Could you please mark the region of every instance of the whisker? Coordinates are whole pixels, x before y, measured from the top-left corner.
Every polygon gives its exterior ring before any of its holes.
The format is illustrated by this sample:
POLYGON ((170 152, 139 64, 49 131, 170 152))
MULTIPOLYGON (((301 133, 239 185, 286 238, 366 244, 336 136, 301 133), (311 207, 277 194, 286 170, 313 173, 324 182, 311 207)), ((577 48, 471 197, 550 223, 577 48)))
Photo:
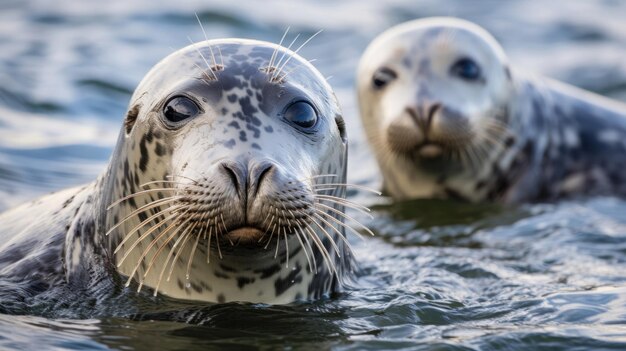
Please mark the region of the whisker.
MULTIPOLYGON (((147 237, 153 232, 163 225, 161 224, 167 223, 167 221, 171 220, 177 216, 176 212, 172 214, 162 221, 161 221, 153 226, 145 233, 140 236, 131 246, 125 253, 120 261, 118 262, 117 267, 120 267, 128 256, 134 249, 137 245, 147 237)), ((120 247, 121 246, 118 246, 118 247, 117 251, 120 247)), ((132 279, 132 274, 131 277, 132 279)))
POLYGON ((353 252, 352 248, 347 239, 344 235, 344 233, 342 233, 334 226, 317 213, 315 213, 314 216, 326 224, 335 231, 342 240, 346 245, 348 247, 349 251, 353 252))
POLYGON ((314 184, 313 186, 314 188, 320 186, 334 186, 351 187, 370 192, 379 195, 379 196, 383 194, 380 191, 373 189, 369 187, 355 184, 343 183, 321 183, 319 184, 314 184))
POLYGON ((350 230, 358 236, 361 240, 365 241, 365 239, 360 233, 350 226, 342 222, 333 216, 325 212, 318 209, 315 209, 317 213, 322 214, 333 220, 333 222, 341 226, 350 230))
POLYGON ((286 268, 289 268, 289 248, 287 236, 286 229, 287 228, 283 227, 283 232, 285 244, 286 256, 286 268))
POLYGON ((363 211, 366 213, 368 213, 372 211, 368 208, 364 206, 359 204, 343 198, 330 195, 316 194, 313 196, 318 200, 324 200, 333 202, 338 203, 347 207, 352 208, 363 211))
POLYGON ((177 201, 180 198, 176 197, 174 198, 167 198, 159 200, 154 201, 140 207, 132 212, 116 224, 105 233, 105 236, 108 236, 111 232, 117 228, 125 222, 132 218, 139 213, 144 212, 155 207, 163 206, 162 205, 177 201))
POLYGON ((117 200, 111 204, 107 207, 107 210, 109 210, 120 203, 129 199, 132 198, 142 195, 154 192, 167 191, 174 191, 178 189, 170 188, 158 188, 156 189, 150 189, 137 192, 134 193, 123 197, 117 200))
POLYGON ((337 273, 334 263, 332 260, 328 251, 324 246, 321 240, 315 233, 308 223, 304 223, 305 225, 304 229, 308 232, 313 242, 320 252, 330 272, 336 275, 337 273))
POLYGON ((209 229, 209 233, 207 241, 207 263, 210 263, 210 259, 211 243, 213 232, 213 226, 210 226, 209 229))
MULTIPOLYGON (((279 74, 287 64, 294 56, 296 54, 308 43, 319 34, 324 30, 322 29, 315 33, 295 50, 293 53, 291 53, 287 60, 282 64, 278 70, 279 74)), ((279 76, 276 73, 275 76, 279 76)))
MULTIPOLYGON (((200 56, 207 66, 208 70, 212 73, 213 77, 211 80, 218 80, 218 78, 216 74, 211 67, 207 60, 195 44, 195 43, 189 36, 188 38, 189 42, 190 42, 196 51, 200 56)), ((205 70, 200 69, 204 72, 205 70)), ((211 52, 212 54, 212 49, 211 52)))
POLYGON ((186 276, 185 274, 186 280, 189 280, 190 276, 190 270, 193 260, 193 258, 197 249, 198 244, 200 237, 200 235, 196 235, 196 239, 192 248, 188 262, 186 272, 186 276))
POLYGON ((223 257, 221 252, 219 236, 224 233, 222 231, 217 224, 217 217, 214 217, 214 222, 216 230, 216 241, 218 250, 218 254, 220 258, 220 261, 223 257), (220 231, 219 235, 218 234, 217 229, 219 229, 220 231))
MULTIPOLYGON (((162 238, 173 228, 178 224, 178 219, 176 219, 164 230, 155 238, 152 240, 146 249, 144 249, 134 268, 129 276, 126 286, 127 287, 129 286, 131 281, 144 259, 157 242, 162 238)), ((143 285, 143 278, 139 285, 137 292, 138 293, 143 285)), ((132 249, 127 252, 125 256, 122 260, 123 261, 128 254, 132 251, 132 249)), ((191 210, 189 209, 181 215, 183 216, 191 210)), ((142 239, 140 239, 135 243, 137 243, 142 239)))
POLYGON ((195 184, 196 184, 197 186, 198 182, 197 180, 186 176, 180 175, 169 175, 164 178, 174 179, 178 177, 186 179, 191 181, 195 184))
MULTIPOLYGON (((366 226, 357 220, 343 212, 334 208, 330 206, 324 205, 326 204, 317 203, 316 206, 320 206, 325 208, 357 224, 365 230, 372 236, 375 236, 373 232, 366 226)), ((373 216, 371 216, 371 219, 373 219, 373 216)))
POLYGON ((338 257, 341 257, 341 254, 339 248, 335 242, 331 234, 326 231, 322 225, 321 225, 316 221, 309 215, 303 212, 301 212, 302 214, 308 218, 313 223, 322 230, 322 231, 329 240, 335 251, 338 257))
POLYGON ((296 223, 298 228, 294 231, 295 235, 299 242, 302 249, 305 254, 306 259, 309 267, 309 271, 312 273, 313 272, 313 268, 311 262, 307 249, 303 242, 299 232, 297 231, 301 231, 301 226, 297 221, 296 223))
POLYGON ((120 243, 119 243, 114 251, 114 254, 118 252, 128 240, 132 237, 134 233, 142 228, 155 219, 165 214, 182 208, 182 206, 176 206, 174 207, 169 207, 165 209, 159 211, 153 215, 149 217, 136 226, 130 231, 124 234, 124 237, 120 243))
POLYGON ((284 40, 286 36, 289 31, 290 27, 287 27, 287 28, 283 34, 279 43, 275 48, 269 62, 268 66, 268 70, 273 67, 273 64, 275 59, 277 55, 278 49, 281 47, 284 40))
POLYGON ((299 220, 295 221, 298 223, 300 233, 305 242, 309 248, 312 258, 314 268, 314 272, 317 273, 318 272, 316 258, 309 240, 303 229, 299 220))
MULTIPOLYGON (((183 251, 186 246, 188 239, 192 237, 193 230, 190 231, 190 232, 186 234, 184 239, 182 241, 181 245, 178 249, 170 265, 170 267, 166 281, 169 282, 174 269, 174 266, 183 251)), ((195 231, 195 227, 194 225, 194 229, 195 231)))
MULTIPOLYGON (((204 36, 205 40, 208 42, 209 40, 205 30, 197 13, 195 13, 195 16, 200 26, 204 36)), ((212 49, 211 45, 207 45, 210 51, 211 57, 212 55, 212 60, 214 65, 217 65, 217 61, 216 61, 214 53, 212 49)), ((213 70, 210 66, 209 69, 213 70)), ((214 75, 216 74, 213 71, 214 75)), ((216 78, 217 80, 217 75, 216 78)))
MULTIPOLYGON (((175 236, 179 234, 178 230, 174 231, 158 249, 156 253, 155 253, 150 261, 148 266, 141 280, 139 285, 138 292, 140 291, 148 274, 156 261, 156 260, 163 250, 175 236)), ((179 228, 184 226, 193 218, 189 216, 189 218, 180 224, 179 228)), ((155 289, 154 295, 155 297, 158 290, 158 286, 160 282, 160 276, 159 280, 155 289)), ((169 255, 167 260, 164 264, 164 269, 167 265, 167 261, 169 261, 169 255)))
POLYGON ((281 220, 281 218, 278 219, 278 224, 277 241, 276 248, 274 258, 276 259, 278 252, 278 250, 280 242, 280 232, 281 224, 280 226, 281 220))
POLYGON ((275 66, 275 70, 272 73, 270 80, 272 83, 275 79, 275 73, 279 71, 279 68, 278 68, 285 57, 287 53, 287 51, 289 51, 298 38, 299 38, 300 34, 297 34, 295 38, 292 41, 287 48, 287 50, 283 51, 282 55, 278 62, 275 66))
MULTIPOLYGON (((158 278, 154 293, 154 296, 156 296, 165 271, 172 256, 179 243, 193 231, 197 225, 198 222, 196 222, 192 225, 186 227, 179 237, 175 242, 172 247, 169 251, 158 278)), ((173 260, 172 264, 175 262, 173 260)))
MULTIPOLYGON (((170 184, 175 184, 179 185, 195 187, 197 188, 199 187, 198 185, 180 182, 175 181, 163 180, 154 180, 156 181, 152 181, 141 184, 141 185, 138 186, 142 188, 149 185, 161 183, 170 184)), ((170 189, 176 189, 178 188, 173 187, 170 189)))

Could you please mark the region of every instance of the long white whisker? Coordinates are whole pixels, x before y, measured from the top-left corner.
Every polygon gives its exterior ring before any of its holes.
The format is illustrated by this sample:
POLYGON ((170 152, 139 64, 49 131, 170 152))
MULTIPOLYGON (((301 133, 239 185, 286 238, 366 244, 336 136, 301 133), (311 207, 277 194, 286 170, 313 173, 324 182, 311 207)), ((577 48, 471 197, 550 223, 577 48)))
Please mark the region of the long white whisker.
MULTIPOLYGON (((195 14, 196 18, 200 26, 203 33, 204 37, 207 42, 207 44, 209 40, 203 25, 202 24, 196 12, 195 14)), ((212 59, 214 65, 217 65, 217 61, 216 61, 214 53, 212 49, 211 45, 208 45, 212 59)), ((213 70, 210 65, 209 68, 213 73, 217 80, 217 77, 213 71, 213 70)))
POLYGON ((172 188, 157 188, 155 189, 150 189, 137 192, 134 193, 123 197, 114 202, 107 207, 107 210, 109 210, 120 203, 131 198, 150 193, 155 192, 170 191, 174 191, 178 189, 172 188))
MULTIPOLYGON (((165 241, 158 249, 156 253, 155 253, 150 261, 146 270, 140 282, 138 290, 139 291, 143 285, 145 279, 156 261, 156 260, 162 251, 169 243, 175 236, 179 234, 179 230, 175 230, 165 241)), ((183 227, 193 218, 190 217, 180 224, 178 228, 183 227)), ((158 289, 158 283, 155 289, 154 296, 156 296, 158 289)), ((168 264, 166 260, 164 267, 168 264)), ((169 261, 169 255, 168 258, 169 261)), ((160 284, 160 279, 159 282, 160 284)))
POLYGON ((308 232, 313 242, 320 252, 328 268, 332 274, 337 274, 337 272, 333 261, 332 260, 328 251, 324 246, 320 238, 316 234, 314 230, 312 229, 308 223, 304 223, 305 225, 304 229, 308 232))
MULTIPOLYGON (((169 232, 173 228, 178 224, 178 219, 176 219, 164 230, 155 238, 152 240, 146 249, 144 249, 134 268, 129 276, 129 278, 125 286, 128 287, 133 277, 137 271, 144 259, 157 242, 169 232)), ((143 284, 143 280, 141 280, 137 292, 139 292, 143 284)), ((123 261, 128 254, 133 250, 131 248, 125 255, 122 260, 123 261)), ((181 215, 183 216, 190 211, 189 209, 181 215)), ((178 214, 174 214, 175 217, 178 214)), ((135 243, 137 243, 141 240, 139 240, 135 243)))
POLYGON ((334 232, 338 234, 338 235, 346 245, 348 247, 349 251, 353 252, 352 248, 347 239, 344 235, 345 234, 338 230, 338 229, 325 219, 317 213, 315 213, 314 216, 326 224, 331 228, 332 228, 334 232))
POLYGON ((319 34, 324 30, 322 29, 315 33, 310 37, 302 44, 291 54, 289 56, 286 61, 282 64, 278 70, 278 74, 277 75, 275 71, 275 76, 278 76, 283 69, 291 59, 296 54, 308 43, 319 34))
MULTIPOLYGON (((325 208, 349 220, 354 222, 368 232, 371 236, 375 236, 373 232, 366 226, 357 220, 343 212, 336 209, 330 206, 320 203, 316 203, 316 206, 320 206, 325 208)), ((373 219, 373 215, 371 218, 373 219)))
POLYGON ((136 232, 155 219, 165 214, 182 208, 182 206, 172 206, 174 207, 169 207, 158 212, 146 219, 136 226, 130 231, 124 235, 124 237, 120 243, 119 243, 114 251, 114 254, 118 252, 123 246, 133 235, 136 232))
POLYGON ((179 200, 179 197, 171 197, 153 201, 147 204, 140 207, 132 212, 108 230, 105 236, 108 236, 111 232, 130 219, 142 212, 152 209, 152 208, 162 206, 162 205, 177 201, 179 200))
POLYGON ((319 201, 325 201, 339 204, 343 206, 357 210, 362 212, 365 214, 370 215, 371 210, 364 206, 348 200, 339 197, 328 195, 318 194, 314 194, 314 198, 319 201))
POLYGON ((364 241, 365 240, 363 236, 360 233, 350 226, 342 222, 333 216, 329 214, 324 211, 317 209, 315 209, 316 212, 324 215, 331 219, 335 223, 345 228, 350 230, 357 235, 360 239, 364 241))
POLYGON ((268 67, 268 71, 269 73, 269 69, 273 67, 273 64, 275 59, 277 55, 278 49, 281 47, 284 40, 286 36, 289 31, 290 27, 287 27, 287 28, 282 37, 279 43, 275 48, 269 62, 268 67))
MULTIPOLYGON (((174 213, 162 221, 161 221, 153 226, 136 240, 131 246, 125 253, 120 261, 118 262, 117 267, 120 267, 128 256, 134 249, 137 245, 147 237, 153 232, 163 225, 162 224, 166 223, 170 220, 174 219, 178 214, 174 213)), ((132 275, 129 277, 132 278, 132 275)), ((119 250, 120 246, 118 246, 119 250)))
POLYGON ((341 254, 339 248, 335 242, 331 234, 326 231, 322 225, 321 225, 316 221, 309 215, 303 212, 299 212, 302 214, 308 218, 309 218, 310 222, 315 224, 318 228, 320 228, 325 235, 329 240, 335 251, 338 257, 341 257, 341 254))
POLYGON ((277 64, 275 65, 275 69, 272 73, 272 75, 270 81, 274 81, 275 79, 275 75, 279 70, 279 68, 278 68, 281 64, 286 55, 287 51, 289 51, 298 38, 299 38, 300 34, 297 34, 295 38, 292 41, 287 48, 283 53, 277 64))
MULTIPOLYGON (((184 238, 188 236, 190 232, 194 230, 198 222, 196 222, 192 225, 186 227, 179 237, 175 242, 172 247, 169 251, 158 278, 154 293, 154 296, 156 296, 165 271, 167 269, 168 263, 178 245, 184 238)), ((173 260, 172 264, 175 262, 173 260)))
POLYGON ((329 186, 346 187, 350 187, 370 192, 379 195, 383 195, 380 191, 370 188, 369 187, 355 184, 343 183, 321 183, 317 184, 314 184, 313 187, 314 188, 322 186, 329 186))

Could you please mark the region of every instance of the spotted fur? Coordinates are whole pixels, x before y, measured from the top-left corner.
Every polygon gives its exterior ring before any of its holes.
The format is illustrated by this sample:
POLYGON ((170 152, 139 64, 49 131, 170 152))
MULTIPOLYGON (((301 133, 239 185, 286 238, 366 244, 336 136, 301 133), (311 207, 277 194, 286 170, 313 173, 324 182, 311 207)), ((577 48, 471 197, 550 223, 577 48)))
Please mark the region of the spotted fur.
POLYGON ((346 178, 347 141, 339 107, 331 89, 313 66, 290 50, 265 42, 231 39, 208 41, 191 45, 169 56, 152 68, 135 91, 118 141, 106 171, 93 183, 85 187, 59 192, 0 215, 0 282, 21 280, 26 286, 37 287, 19 295, 38 294, 57 286, 71 284, 85 290, 93 280, 109 277, 115 286, 128 280, 134 288, 142 286, 176 298, 218 302, 239 301, 282 303, 319 298, 339 289, 352 268, 352 257, 345 240, 342 200, 325 201, 320 195, 333 199, 345 197, 345 186, 320 187, 319 183, 343 184, 346 178), (195 101, 201 110, 199 115, 183 124, 174 127, 164 122, 163 107, 170 98, 181 94, 195 101), (319 120, 314 130, 299 130, 283 118, 285 106, 300 100, 308 101, 317 109, 319 120), (229 233, 242 225, 257 228, 266 234, 258 241, 233 244, 229 233), (296 229, 300 226, 320 246, 300 244, 296 229), (262 181, 246 183, 247 176, 260 171, 267 172, 262 181), (236 184, 249 184, 248 193, 241 188, 236 184), (176 245, 176 240, 183 237, 189 240, 176 245), (36 223, 30 223, 33 213, 38 217, 36 223), (170 252, 175 254, 169 262, 165 259, 170 252))
POLYGON ((361 114, 366 132, 384 176, 384 189, 395 198, 454 198, 472 201, 496 201, 506 203, 533 201, 548 201, 581 195, 616 194, 626 195, 626 174, 619 169, 626 161, 626 106, 561 83, 527 74, 511 67, 501 47, 485 30, 469 22, 447 18, 432 18, 409 22, 390 29, 374 40, 361 59, 358 75, 358 86, 361 114), (452 75, 451 66, 463 58, 471 58, 482 70, 480 76, 470 81, 452 75), (393 70, 398 77, 383 88, 376 89, 371 79, 381 67, 393 70))

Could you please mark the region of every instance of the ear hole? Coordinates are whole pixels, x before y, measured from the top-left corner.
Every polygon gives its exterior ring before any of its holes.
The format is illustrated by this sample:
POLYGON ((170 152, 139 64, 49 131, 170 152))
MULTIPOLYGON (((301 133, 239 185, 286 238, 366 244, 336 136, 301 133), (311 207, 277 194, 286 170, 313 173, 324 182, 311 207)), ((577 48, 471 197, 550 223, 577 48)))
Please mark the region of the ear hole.
POLYGON ((135 106, 131 107, 126 116, 124 123, 125 131, 127 135, 130 133, 135 123, 139 113, 141 105, 133 105, 135 106))
POLYGON ((341 115, 336 115, 335 117, 335 121, 337 125, 338 129, 340 133, 341 139, 345 142, 343 143, 347 142, 347 138, 346 127, 345 121, 341 115))

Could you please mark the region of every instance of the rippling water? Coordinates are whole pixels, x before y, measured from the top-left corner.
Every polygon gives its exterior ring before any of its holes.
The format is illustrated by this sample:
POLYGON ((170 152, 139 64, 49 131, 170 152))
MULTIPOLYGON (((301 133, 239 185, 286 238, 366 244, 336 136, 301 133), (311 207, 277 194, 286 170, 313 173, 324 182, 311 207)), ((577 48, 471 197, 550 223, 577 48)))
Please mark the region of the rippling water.
MULTIPOLYGON (((129 294, 122 301, 97 301, 90 310, 59 306, 45 306, 21 316, 0 315, 0 349, 204 349, 208 346, 270 349, 275 347, 328 349, 544 350, 626 349, 626 201, 605 197, 557 204, 508 207, 463 204, 443 201, 415 201, 395 204, 355 192, 352 196, 373 206, 375 219, 362 218, 378 235, 353 244, 363 272, 353 287, 338 296, 314 303, 277 306, 239 304, 207 305, 129 294)), ((353 88, 355 65, 363 49, 376 34, 396 23, 423 16, 452 15, 472 20, 487 28, 500 40, 514 63, 533 71, 626 101, 626 3, 619 1, 422 1, 408 0, 374 1, 286 1, 172 2, 166 5, 150 1, 68 1, 4 0, 0 2, 0 132, 0 210, 51 191, 92 180, 103 169, 115 141, 130 94, 145 72, 166 54, 202 37, 193 13, 199 13, 211 38, 240 37, 278 41, 286 27, 305 36, 324 28, 324 32, 301 52, 329 78, 341 101, 350 129, 350 182, 378 187, 380 178, 359 127, 353 88)))

